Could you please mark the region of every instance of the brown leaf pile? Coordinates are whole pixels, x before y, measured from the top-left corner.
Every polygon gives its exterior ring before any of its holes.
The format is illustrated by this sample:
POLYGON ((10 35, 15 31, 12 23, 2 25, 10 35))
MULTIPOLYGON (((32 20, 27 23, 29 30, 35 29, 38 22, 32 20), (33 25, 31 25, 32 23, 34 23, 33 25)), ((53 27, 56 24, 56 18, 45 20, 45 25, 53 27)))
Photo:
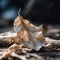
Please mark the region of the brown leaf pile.
POLYGON ((60 51, 60 48, 59 50, 60 46, 60 40, 57 41, 53 39, 47 38, 47 36, 51 36, 49 35, 51 32, 49 34, 50 29, 49 31, 46 30, 48 30, 44 25, 40 26, 42 25, 38 26, 36 26, 31 23, 26 19, 25 19, 21 16, 17 16, 17 17, 14 22, 14 28, 15 32, 14 33, 12 32, 8 32, 1 34, 0 35, 0 46, 3 45, 5 46, 6 44, 6 46, 9 45, 9 48, 5 50, 7 51, 3 52, 2 57, 1 55, 0 60, 14 60, 17 58, 19 60, 31 60, 29 59, 34 60, 44 60, 44 58, 43 58, 37 54, 36 53, 37 52, 40 51, 41 47, 43 49, 41 50, 50 51, 54 51, 55 50, 60 51), (31 53, 32 50, 36 52, 35 53, 33 53, 31 53), (46 36, 46 37, 44 36, 45 34, 46 36), (59 48, 57 48, 58 46, 59 48), (13 59, 14 57, 15 59, 13 59))

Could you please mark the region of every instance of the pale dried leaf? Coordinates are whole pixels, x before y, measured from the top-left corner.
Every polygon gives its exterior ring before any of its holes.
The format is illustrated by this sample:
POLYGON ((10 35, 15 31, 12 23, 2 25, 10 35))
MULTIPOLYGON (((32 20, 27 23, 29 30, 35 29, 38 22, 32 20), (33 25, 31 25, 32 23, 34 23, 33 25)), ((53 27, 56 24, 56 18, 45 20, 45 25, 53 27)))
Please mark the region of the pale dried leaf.
POLYGON ((43 31, 40 27, 41 26, 38 27, 32 24, 26 19, 22 18, 24 17, 19 16, 15 19, 14 24, 14 30, 15 28, 17 32, 17 36, 20 40, 21 38, 22 43, 28 46, 33 49, 38 50, 43 46, 46 44, 43 34, 42 30, 43 31))

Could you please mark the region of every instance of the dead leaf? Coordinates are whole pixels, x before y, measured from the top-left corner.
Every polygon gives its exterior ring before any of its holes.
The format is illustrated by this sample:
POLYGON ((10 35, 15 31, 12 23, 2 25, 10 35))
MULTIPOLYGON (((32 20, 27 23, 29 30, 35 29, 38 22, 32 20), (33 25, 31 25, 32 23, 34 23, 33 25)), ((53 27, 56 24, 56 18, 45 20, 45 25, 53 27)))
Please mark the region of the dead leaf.
POLYGON ((33 49, 38 50, 43 46, 44 46, 46 42, 45 41, 42 31, 43 31, 40 26, 38 27, 29 22, 28 20, 23 18, 24 17, 19 16, 15 19, 14 24, 14 28, 17 33, 17 37, 22 41, 22 43, 28 46, 33 49))

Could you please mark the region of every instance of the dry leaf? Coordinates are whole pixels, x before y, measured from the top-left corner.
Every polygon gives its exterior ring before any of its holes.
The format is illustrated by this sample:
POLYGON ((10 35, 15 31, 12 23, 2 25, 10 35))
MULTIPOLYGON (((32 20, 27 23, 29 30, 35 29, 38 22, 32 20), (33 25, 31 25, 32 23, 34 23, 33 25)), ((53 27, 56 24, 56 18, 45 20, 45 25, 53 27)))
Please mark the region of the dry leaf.
POLYGON ((46 44, 43 34, 42 30, 40 26, 38 27, 32 24, 26 19, 22 18, 24 17, 19 16, 15 19, 14 24, 14 29, 17 33, 17 36, 22 42, 24 44, 35 50, 39 50, 40 48, 46 44))

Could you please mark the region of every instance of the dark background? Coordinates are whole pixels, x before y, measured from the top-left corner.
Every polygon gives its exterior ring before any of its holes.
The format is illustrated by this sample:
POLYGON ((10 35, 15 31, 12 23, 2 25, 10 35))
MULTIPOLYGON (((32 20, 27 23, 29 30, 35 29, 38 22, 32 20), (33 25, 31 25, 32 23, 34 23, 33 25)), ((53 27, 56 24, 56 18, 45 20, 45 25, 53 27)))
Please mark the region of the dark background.
POLYGON ((5 28, 6 30, 6 28, 9 29, 11 28, 8 26, 13 26, 13 22, 15 18, 16 18, 18 14, 18 11, 21 7, 21 10, 20 15, 27 19, 28 19, 33 23, 38 25, 43 24, 48 24, 59 25, 60 24, 59 20, 60 22, 60 0, 0 0, 0 32, 3 32, 5 28))

